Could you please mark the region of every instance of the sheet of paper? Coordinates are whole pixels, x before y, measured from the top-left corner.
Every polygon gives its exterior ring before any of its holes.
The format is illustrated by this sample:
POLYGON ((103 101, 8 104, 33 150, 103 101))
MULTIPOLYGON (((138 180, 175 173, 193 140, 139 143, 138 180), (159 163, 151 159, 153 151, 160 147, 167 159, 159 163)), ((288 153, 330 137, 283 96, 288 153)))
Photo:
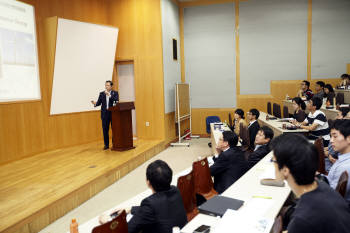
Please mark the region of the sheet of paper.
POLYGON ((261 197, 253 198, 242 208, 238 211, 228 209, 222 218, 219 220, 217 225, 212 229, 214 233, 269 233, 271 228, 273 224, 273 219, 268 219, 264 217, 267 211, 270 209, 274 202, 272 199, 268 199, 261 197))

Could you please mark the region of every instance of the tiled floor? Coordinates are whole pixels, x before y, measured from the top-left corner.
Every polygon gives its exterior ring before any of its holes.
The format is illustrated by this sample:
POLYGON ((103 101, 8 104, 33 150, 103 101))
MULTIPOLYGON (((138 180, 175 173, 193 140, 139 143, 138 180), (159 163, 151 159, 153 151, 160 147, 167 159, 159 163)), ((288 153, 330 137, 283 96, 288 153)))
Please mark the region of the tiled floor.
POLYGON ((205 156, 209 155, 211 151, 208 146, 209 138, 203 138, 199 139, 193 139, 190 141, 191 145, 190 147, 170 147, 157 155, 145 163, 92 198, 42 230, 41 233, 63 233, 69 231, 69 225, 72 218, 76 218, 79 223, 83 223, 111 208, 136 195, 147 189, 145 181, 146 180, 145 176, 146 168, 152 161, 159 159, 166 161, 172 169, 174 174, 175 174, 191 166, 192 162, 196 160, 200 156, 205 156))

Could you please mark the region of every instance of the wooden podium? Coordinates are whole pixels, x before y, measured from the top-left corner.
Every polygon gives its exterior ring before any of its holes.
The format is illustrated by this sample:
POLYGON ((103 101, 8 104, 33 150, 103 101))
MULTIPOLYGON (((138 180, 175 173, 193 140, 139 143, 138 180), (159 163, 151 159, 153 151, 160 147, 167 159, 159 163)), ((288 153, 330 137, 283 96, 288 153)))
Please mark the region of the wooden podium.
POLYGON ((135 148, 133 144, 132 119, 131 110, 135 109, 134 102, 122 102, 116 104, 116 106, 111 107, 107 110, 111 111, 112 119, 112 141, 113 145, 112 150, 119 151, 123 151, 135 148))

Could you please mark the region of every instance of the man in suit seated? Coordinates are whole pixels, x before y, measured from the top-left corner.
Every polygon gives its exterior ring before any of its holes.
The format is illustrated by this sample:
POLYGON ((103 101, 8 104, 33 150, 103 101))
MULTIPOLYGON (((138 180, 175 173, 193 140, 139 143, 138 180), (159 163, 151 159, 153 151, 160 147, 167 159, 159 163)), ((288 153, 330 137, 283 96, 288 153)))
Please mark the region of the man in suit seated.
MULTIPOLYGON (((168 164, 161 160, 157 160, 148 165, 147 170, 146 169, 147 186, 152 190, 153 194, 147 198, 143 199, 140 206, 130 208, 125 210, 127 213, 131 213, 133 216, 128 223, 128 233, 172 233, 172 228, 176 226, 180 228, 184 227, 187 222, 187 217, 182 198, 178 188, 170 185, 172 180, 172 171, 168 164)), ((100 223, 105 223, 102 218, 100 216, 100 223)))
POLYGON ((248 163, 248 169, 252 168, 255 164, 256 164, 270 152, 269 144, 270 142, 273 138, 274 134, 271 128, 270 128, 266 126, 262 126, 256 135, 255 142, 255 148, 253 152, 249 153, 247 161, 248 163))
POLYGON ((214 177, 214 189, 220 194, 226 190, 230 186, 243 175, 246 169, 246 165, 244 157, 244 153, 237 147, 238 139, 237 135, 231 131, 224 131, 220 137, 218 143, 217 147, 217 151, 219 154, 218 158, 213 157, 214 163, 210 168, 211 175, 214 177))
POLYGON ((274 156, 271 161, 274 164, 276 177, 286 180, 292 191, 299 200, 292 215, 292 218, 287 227, 288 233, 311 233, 332 232, 336 233, 345 232, 350 233, 350 210, 345 200, 337 193, 328 186, 325 182, 316 180, 315 177, 319 162, 317 149, 314 145, 309 143, 307 139, 303 136, 298 134, 282 134, 274 139, 271 143, 274 156))
POLYGON ((252 150, 254 148, 254 144, 256 135, 260 128, 259 124, 257 120, 258 120, 260 114, 258 110, 256 109, 251 109, 247 114, 247 115, 249 122, 248 128, 250 140, 250 146, 252 150))

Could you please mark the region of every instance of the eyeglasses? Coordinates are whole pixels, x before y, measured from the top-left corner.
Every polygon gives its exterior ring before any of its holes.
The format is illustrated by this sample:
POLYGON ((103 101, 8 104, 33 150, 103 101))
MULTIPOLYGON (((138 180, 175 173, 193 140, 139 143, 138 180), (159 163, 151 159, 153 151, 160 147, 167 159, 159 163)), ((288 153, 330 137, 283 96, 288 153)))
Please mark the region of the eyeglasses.
POLYGON ((277 160, 274 160, 272 157, 270 161, 270 162, 277 163, 277 160))

